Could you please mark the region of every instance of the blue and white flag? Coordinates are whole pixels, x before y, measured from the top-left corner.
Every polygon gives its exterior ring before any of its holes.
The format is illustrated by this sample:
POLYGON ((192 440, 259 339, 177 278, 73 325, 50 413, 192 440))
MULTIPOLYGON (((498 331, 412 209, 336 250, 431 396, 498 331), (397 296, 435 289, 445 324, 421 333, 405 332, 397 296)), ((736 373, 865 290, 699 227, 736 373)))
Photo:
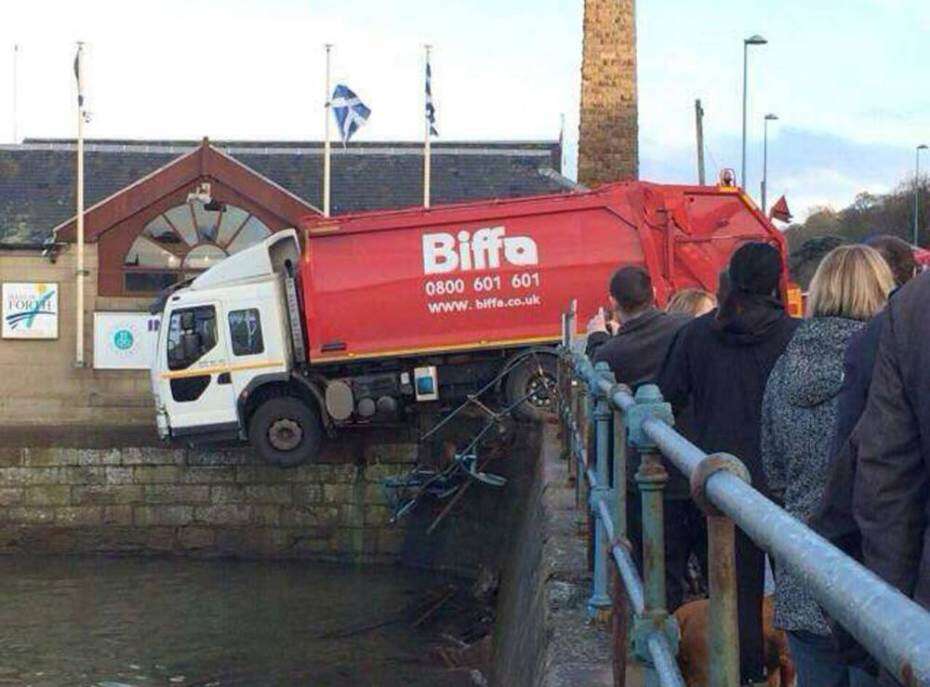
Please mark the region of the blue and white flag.
POLYGON ((344 146, 355 133, 369 118, 371 110, 363 104, 357 95, 345 85, 339 83, 334 90, 331 102, 331 107, 341 134, 344 146))
POLYGON ((435 108, 432 100, 431 85, 431 67, 427 57, 426 68, 425 91, 426 99, 425 114, 429 124, 429 133, 433 136, 438 136, 438 132, 435 127, 435 108))

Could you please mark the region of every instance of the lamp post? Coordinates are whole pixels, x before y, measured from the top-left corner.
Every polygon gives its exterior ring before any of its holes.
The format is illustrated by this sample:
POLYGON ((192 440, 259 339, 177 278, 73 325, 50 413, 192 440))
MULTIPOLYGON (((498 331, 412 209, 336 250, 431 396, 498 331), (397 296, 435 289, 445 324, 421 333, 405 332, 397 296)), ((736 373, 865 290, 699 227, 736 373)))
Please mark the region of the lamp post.
POLYGON ((919 203, 920 181, 919 172, 920 174, 920 151, 928 149, 928 144, 921 144, 916 147, 915 166, 915 178, 914 201, 913 236, 913 244, 918 247, 919 229, 919 203))
POLYGON ((770 113, 765 115, 764 120, 764 134, 763 157, 763 173, 761 185, 761 206, 764 215, 767 209, 767 149, 768 125, 770 121, 778 120, 778 116, 774 114, 770 113))
POLYGON ((746 144, 747 122, 748 56, 748 50, 749 46, 764 45, 769 41, 757 34, 745 39, 744 40, 743 88, 742 113, 742 145, 741 174, 739 182, 744 189, 746 188, 746 144))

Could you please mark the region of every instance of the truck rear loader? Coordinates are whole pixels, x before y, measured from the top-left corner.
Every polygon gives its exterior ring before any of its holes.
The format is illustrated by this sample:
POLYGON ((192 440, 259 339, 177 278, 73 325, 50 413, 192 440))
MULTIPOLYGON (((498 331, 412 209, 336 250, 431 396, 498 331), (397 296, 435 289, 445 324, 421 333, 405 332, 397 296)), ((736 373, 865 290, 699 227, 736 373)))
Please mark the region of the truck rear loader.
POLYGON ((540 419, 551 411, 561 313, 576 299, 581 323, 608 304, 607 283, 613 272, 623 265, 641 265, 650 272, 660 306, 679 288, 698 287, 714 292, 718 274, 736 246, 748 240, 767 241, 785 253, 783 236, 738 188, 622 182, 586 192, 324 218, 311 217, 298 229, 285 230, 223 261, 165 297, 152 380, 160 436, 191 442, 230 438, 250 441, 266 460, 286 467, 315 457, 324 438, 355 426, 406 421, 417 412, 442 412, 489 385, 524 417, 540 419))

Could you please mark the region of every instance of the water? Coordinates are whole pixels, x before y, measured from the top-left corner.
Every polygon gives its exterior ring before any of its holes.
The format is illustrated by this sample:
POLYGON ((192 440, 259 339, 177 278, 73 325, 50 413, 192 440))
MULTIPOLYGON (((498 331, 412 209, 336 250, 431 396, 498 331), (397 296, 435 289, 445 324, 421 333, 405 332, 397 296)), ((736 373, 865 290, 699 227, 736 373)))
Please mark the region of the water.
POLYGON ((466 675, 440 669, 428 656, 433 637, 402 622, 335 640, 320 637, 397 617, 439 581, 435 575, 396 568, 344 568, 297 562, 284 563, 174 560, 40 558, 36 559, 0 559, 0 686, 111 687, 133 686, 308 685, 319 687, 354 685, 387 686, 470 685, 466 675))

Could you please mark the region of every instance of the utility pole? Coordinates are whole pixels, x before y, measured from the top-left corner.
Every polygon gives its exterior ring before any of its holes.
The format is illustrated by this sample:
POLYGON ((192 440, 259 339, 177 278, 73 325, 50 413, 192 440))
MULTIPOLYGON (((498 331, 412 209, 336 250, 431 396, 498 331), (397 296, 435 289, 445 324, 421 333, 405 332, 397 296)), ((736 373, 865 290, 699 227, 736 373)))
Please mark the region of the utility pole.
POLYGON ((700 185, 705 185, 706 181, 705 172, 704 149, 703 122, 704 111, 700 99, 695 99, 695 106, 696 133, 698 180, 700 185))
POLYGON ((761 206, 764 215, 767 210, 767 185, 768 133, 768 125, 770 121, 778 120, 778 116, 772 113, 764 115, 764 135, 763 158, 763 173, 761 185, 761 206))
POLYGON ((919 203, 920 181, 920 155, 921 151, 929 149, 927 144, 922 144, 917 146, 916 150, 915 173, 914 206, 913 231, 913 246, 919 246, 919 203))

